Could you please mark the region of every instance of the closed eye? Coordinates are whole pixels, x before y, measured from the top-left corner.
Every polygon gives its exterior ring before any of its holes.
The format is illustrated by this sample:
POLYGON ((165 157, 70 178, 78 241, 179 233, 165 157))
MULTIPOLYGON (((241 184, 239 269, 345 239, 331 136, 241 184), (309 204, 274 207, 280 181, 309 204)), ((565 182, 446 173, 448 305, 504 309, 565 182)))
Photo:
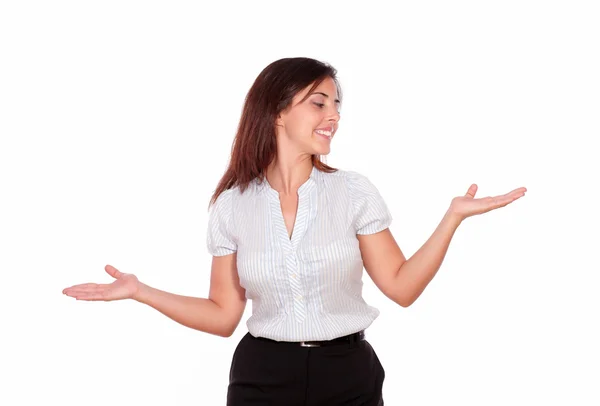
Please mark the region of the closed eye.
MULTIPOLYGON (((320 108, 321 109, 326 105, 322 103, 313 102, 313 104, 314 104, 320 108)), ((338 114, 341 114, 341 112, 338 108, 338 114)))

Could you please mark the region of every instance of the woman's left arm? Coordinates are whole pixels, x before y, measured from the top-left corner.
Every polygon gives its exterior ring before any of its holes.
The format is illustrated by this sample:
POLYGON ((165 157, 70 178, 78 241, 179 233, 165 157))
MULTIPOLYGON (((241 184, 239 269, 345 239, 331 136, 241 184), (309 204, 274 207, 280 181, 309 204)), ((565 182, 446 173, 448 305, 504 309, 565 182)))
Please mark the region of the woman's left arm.
POLYGON ((449 246, 451 240, 457 228, 465 218, 490 211, 507 205, 525 194, 526 188, 522 187, 500 196, 474 199, 478 186, 473 184, 465 195, 453 199, 449 208, 436 229, 431 236, 420 249, 407 260, 398 246, 389 229, 371 235, 357 235, 365 269, 377 287, 389 298, 401 306, 406 307, 410 306, 421 294, 440 268, 449 246))

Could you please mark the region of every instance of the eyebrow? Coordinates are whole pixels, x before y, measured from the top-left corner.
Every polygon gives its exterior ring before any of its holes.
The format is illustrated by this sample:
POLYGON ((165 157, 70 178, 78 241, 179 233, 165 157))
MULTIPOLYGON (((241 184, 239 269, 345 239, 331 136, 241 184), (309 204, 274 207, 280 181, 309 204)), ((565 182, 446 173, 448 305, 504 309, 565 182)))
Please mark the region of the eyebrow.
MULTIPOLYGON (((330 96, 322 92, 313 92, 312 94, 311 92, 311 96, 313 94, 319 94, 325 96, 326 98, 330 98, 328 97, 330 96)), ((339 104, 340 102, 340 100, 339 99, 335 99, 335 103, 339 104)))

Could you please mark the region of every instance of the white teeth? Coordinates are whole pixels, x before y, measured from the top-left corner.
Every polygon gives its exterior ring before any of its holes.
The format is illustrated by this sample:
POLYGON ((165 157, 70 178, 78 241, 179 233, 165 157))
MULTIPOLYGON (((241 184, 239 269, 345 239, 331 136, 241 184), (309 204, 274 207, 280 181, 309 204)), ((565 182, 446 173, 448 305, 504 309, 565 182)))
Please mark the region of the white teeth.
POLYGON ((316 130, 314 131, 318 133, 319 134, 324 135, 328 137, 331 137, 332 135, 333 134, 329 131, 320 130, 316 130))

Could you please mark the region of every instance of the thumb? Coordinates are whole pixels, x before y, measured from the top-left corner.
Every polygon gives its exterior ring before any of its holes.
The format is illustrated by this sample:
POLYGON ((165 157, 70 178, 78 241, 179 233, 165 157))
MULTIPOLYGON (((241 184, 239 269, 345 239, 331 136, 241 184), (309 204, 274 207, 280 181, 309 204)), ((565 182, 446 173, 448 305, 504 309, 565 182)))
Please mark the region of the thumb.
POLYGON ((466 197, 474 198, 476 193, 478 189, 478 187, 476 184, 472 184, 469 188, 465 196, 466 197))
POLYGON ((123 277, 123 273, 118 270, 114 267, 110 265, 106 265, 105 267, 105 271, 114 278, 119 279, 122 275, 123 277))

